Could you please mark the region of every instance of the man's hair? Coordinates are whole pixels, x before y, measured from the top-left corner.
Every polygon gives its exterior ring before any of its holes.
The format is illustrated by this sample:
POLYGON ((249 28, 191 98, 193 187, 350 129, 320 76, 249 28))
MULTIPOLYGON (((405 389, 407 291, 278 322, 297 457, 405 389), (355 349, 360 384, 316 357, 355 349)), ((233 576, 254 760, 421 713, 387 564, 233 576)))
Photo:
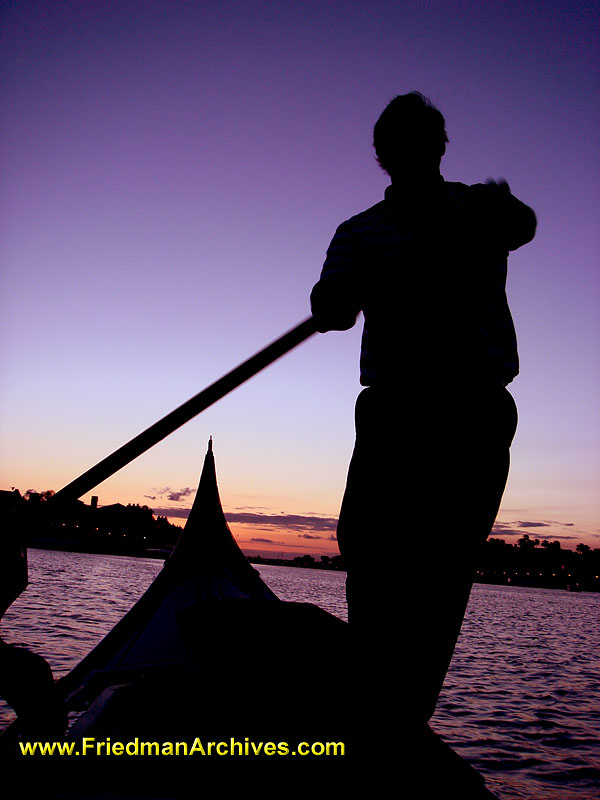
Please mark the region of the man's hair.
POLYGON ((445 146, 448 141, 445 128, 445 120, 440 111, 421 93, 414 91, 407 94, 397 96, 388 104, 375 124, 373 142, 378 162, 383 169, 390 174, 394 171, 394 166, 397 160, 406 158, 407 154, 405 150, 408 145, 417 146, 420 152, 438 163, 445 151, 445 146))

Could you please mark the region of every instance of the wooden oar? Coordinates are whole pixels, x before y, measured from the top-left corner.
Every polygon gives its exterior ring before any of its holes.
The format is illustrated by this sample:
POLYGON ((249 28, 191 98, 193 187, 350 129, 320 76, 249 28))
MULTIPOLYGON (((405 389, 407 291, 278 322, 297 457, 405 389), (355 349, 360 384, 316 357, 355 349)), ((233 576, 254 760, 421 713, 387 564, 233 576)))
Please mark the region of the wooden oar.
POLYGON ((60 490, 51 498, 51 502, 75 500, 92 489, 204 410, 219 400, 308 338, 316 332, 316 324, 313 317, 309 317, 180 406, 142 432, 60 490))

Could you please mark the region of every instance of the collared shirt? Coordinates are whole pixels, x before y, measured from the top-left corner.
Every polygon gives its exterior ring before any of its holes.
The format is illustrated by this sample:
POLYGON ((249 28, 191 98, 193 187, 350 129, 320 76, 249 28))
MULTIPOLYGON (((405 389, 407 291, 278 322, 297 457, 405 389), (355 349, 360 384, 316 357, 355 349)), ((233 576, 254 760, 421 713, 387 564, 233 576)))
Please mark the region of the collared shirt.
POLYGON ((536 223, 534 212, 511 195, 507 185, 474 185, 446 182, 441 178, 437 190, 413 202, 397 196, 394 185, 387 188, 383 201, 340 224, 329 247, 320 279, 311 296, 313 312, 321 330, 351 328, 360 309, 365 319, 360 358, 360 382, 365 386, 385 385, 410 375, 439 379, 499 381, 506 386, 519 372, 516 335, 505 292, 508 253, 533 238, 536 223))

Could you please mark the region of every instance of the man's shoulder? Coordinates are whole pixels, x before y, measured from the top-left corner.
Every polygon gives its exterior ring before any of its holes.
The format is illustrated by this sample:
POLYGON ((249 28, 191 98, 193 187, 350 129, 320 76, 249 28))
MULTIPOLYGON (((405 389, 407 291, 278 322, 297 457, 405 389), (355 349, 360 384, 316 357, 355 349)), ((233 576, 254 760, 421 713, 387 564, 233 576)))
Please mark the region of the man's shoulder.
MULTIPOLYGON (((362 211, 350 217, 341 223, 340 227, 358 227, 375 223, 386 217, 389 209, 389 202, 385 199, 382 200, 362 211)), ((460 182, 444 181, 444 188, 447 194, 452 198, 462 198, 467 194, 475 187, 483 186, 482 184, 468 185, 460 182)))
POLYGON ((454 197, 458 198, 462 197, 469 192, 472 188, 472 186, 459 182, 444 181, 444 186, 447 193, 450 197, 454 197))
MULTIPOLYGON (((388 225, 395 215, 390 214, 390 202, 386 192, 386 198, 348 218, 339 224, 336 234, 344 236, 363 233, 378 229, 383 225, 388 225)), ((485 184, 468 185, 460 182, 444 181, 444 190, 451 203, 457 202, 460 206, 474 189, 474 195, 480 187, 486 188, 485 184)))
POLYGON ((380 239, 383 231, 390 227, 389 215, 384 201, 380 201, 374 205, 356 214, 342 222, 338 225, 327 251, 327 264, 342 254, 346 257, 349 252, 355 252, 367 242, 380 239))
POLYGON ((370 230, 379 226, 386 217, 386 204, 383 199, 374 205, 350 217, 339 224, 337 229, 336 234, 346 235, 359 234, 370 230))

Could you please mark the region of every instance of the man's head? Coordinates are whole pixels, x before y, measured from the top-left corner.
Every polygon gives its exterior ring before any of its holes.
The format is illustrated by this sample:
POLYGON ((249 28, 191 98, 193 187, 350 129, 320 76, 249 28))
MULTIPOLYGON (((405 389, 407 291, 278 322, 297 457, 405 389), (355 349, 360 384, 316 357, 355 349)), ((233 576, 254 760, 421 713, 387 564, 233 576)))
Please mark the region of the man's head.
POLYGON ((403 176, 410 177, 422 176, 438 173, 441 158, 444 154, 448 140, 445 129, 445 121, 443 116, 426 97, 417 92, 412 92, 394 98, 383 111, 374 128, 374 145, 378 162, 383 169, 394 179, 402 180, 403 176))

